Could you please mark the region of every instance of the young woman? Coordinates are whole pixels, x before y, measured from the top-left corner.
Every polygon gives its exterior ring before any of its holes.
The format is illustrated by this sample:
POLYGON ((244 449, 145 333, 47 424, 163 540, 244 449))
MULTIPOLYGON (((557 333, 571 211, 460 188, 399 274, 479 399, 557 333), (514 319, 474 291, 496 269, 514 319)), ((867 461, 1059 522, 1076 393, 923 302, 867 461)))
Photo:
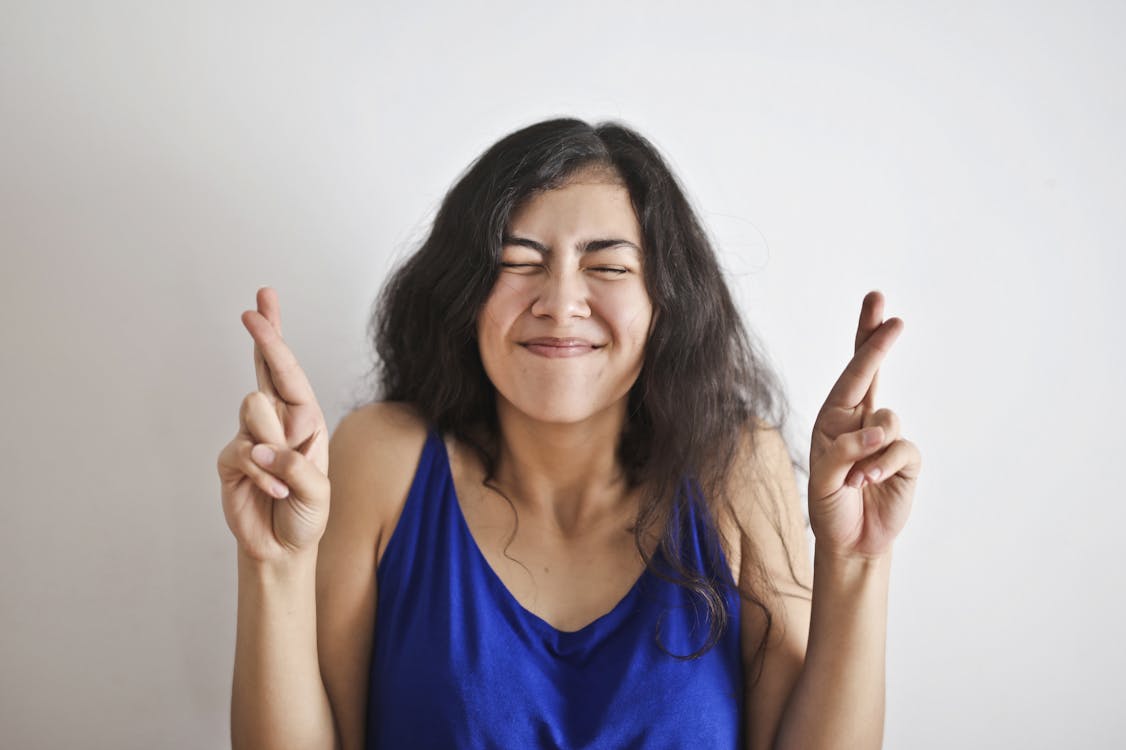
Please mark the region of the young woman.
POLYGON ((740 321, 704 230, 667 165, 647 139, 622 124, 556 119, 526 127, 501 139, 470 166, 445 197, 427 240, 389 279, 373 319, 380 397, 347 413, 331 438, 309 382, 282 338, 278 296, 266 287, 242 319, 254 340, 258 388, 242 401, 239 433, 219 454, 224 513, 238 543, 239 601, 231 733, 235 748, 877 748, 882 744, 886 602, 892 541, 906 523, 921 459, 891 410, 874 408, 877 369, 904 325, 899 318, 883 319, 883 295, 869 292, 862 306, 853 356, 816 418, 810 451, 808 506, 816 553, 811 564, 793 464, 783 433, 787 400, 740 321))

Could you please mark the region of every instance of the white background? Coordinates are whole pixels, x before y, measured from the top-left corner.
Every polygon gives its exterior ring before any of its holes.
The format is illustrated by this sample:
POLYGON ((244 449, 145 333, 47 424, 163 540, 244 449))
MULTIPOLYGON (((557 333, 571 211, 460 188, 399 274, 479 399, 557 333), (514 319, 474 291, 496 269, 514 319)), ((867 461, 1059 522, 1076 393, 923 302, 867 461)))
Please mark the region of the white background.
POLYGON ((1117 747, 1126 742, 1121 683, 1126 668, 1123 545, 1123 237, 1126 233, 1126 49, 1121 40, 1126 7, 1114 2, 752 3, 498 2, 428 3, 0 2, 0 473, 0 746, 15 748, 219 748, 227 746, 236 598, 235 546, 222 515, 214 459, 235 431, 240 400, 255 387, 249 336, 238 319, 263 284, 279 290, 285 336, 309 374, 332 428, 361 391, 370 356, 365 329, 370 306, 391 264, 414 246, 455 176, 488 145, 516 128, 553 115, 620 119, 650 137, 668 158, 715 237, 749 325, 764 341, 795 405, 793 438, 807 456, 811 420, 850 355, 862 295, 877 288, 906 326, 881 371, 878 404, 895 410, 925 459, 913 513, 896 546, 889 608, 886 749, 1117 747))

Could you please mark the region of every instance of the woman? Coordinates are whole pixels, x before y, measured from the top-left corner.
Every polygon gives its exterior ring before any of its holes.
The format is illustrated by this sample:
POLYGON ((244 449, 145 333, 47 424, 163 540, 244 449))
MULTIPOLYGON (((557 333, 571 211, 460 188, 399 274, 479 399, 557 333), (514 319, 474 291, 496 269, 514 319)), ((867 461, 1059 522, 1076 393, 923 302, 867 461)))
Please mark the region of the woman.
POLYGON ((234 747, 866 748, 882 743, 884 632, 891 543, 906 521, 921 458, 890 410, 874 408, 876 369, 903 327, 898 317, 882 321, 883 296, 874 291, 864 299, 853 357, 816 419, 810 453, 809 521, 817 542, 811 566, 790 454, 781 433, 786 399, 742 326, 705 233, 671 172, 651 144, 625 125, 561 119, 538 123, 504 137, 470 166, 445 197, 427 240, 390 278, 373 319, 382 400, 351 410, 328 441, 323 414, 299 365, 282 339, 278 297, 266 287, 242 320, 254 339, 258 389, 243 400, 239 433, 219 456, 225 512, 239 549, 239 606, 232 713, 234 747))

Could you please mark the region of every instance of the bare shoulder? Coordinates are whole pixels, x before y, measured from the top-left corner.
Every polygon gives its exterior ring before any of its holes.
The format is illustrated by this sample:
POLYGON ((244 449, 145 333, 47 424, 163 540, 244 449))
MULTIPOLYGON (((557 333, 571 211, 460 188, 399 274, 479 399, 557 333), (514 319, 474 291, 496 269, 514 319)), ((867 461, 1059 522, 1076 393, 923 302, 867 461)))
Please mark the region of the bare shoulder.
POLYGON ((352 522, 361 521, 374 535, 372 541, 378 546, 388 525, 396 521, 408 490, 426 437, 427 423, 412 405, 399 402, 375 402, 360 407, 342 417, 330 440, 329 476, 333 490, 329 516, 338 511, 352 522))
MULTIPOLYGON (((727 488, 727 504, 719 510, 718 521, 728 548, 733 550, 731 564, 736 568, 735 578, 738 583, 755 560, 742 560, 742 552, 748 548, 757 552, 758 562, 777 565, 782 562, 788 578, 797 577, 807 583, 812 571, 807 567, 808 555, 803 554, 803 545, 807 545, 806 524, 789 447, 781 431, 775 426, 758 419, 742 431, 727 488), (786 559, 767 555, 767 550, 776 552, 787 551, 786 559)), ((784 586, 784 582, 776 579, 775 583, 784 586)))
POLYGON ((329 697, 342 750, 363 747, 368 677, 366 672, 372 655, 377 602, 377 568, 381 541, 398 520, 427 434, 424 420, 408 405, 392 403, 375 403, 358 408, 342 418, 329 441, 329 475, 331 487, 329 519, 318 548, 316 580, 317 638, 321 674, 329 697))
POLYGON ((415 434, 425 435, 426 424, 421 414, 412 404, 390 401, 380 401, 366 404, 357 408, 343 417, 337 427, 337 431, 361 429, 384 440, 391 440, 415 434))

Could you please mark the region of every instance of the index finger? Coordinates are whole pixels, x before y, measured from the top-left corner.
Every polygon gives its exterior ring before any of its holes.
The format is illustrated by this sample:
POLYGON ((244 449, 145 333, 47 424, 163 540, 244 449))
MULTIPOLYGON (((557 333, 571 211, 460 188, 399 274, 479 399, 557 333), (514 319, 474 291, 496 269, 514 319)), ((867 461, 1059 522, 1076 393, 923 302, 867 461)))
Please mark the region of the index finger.
POLYGON ((899 318, 893 317, 885 321, 874 330, 856 352, 831 390, 825 405, 846 409, 854 408, 862 403, 875 381, 876 374, 887 353, 903 328, 903 321, 899 318))
POLYGON ((268 391, 260 386, 260 390, 293 405, 310 404, 316 402, 310 383, 292 352, 267 319, 256 311, 244 311, 242 318, 243 322, 254 338, 263 358, 266 372, 264 379, 268 391))

